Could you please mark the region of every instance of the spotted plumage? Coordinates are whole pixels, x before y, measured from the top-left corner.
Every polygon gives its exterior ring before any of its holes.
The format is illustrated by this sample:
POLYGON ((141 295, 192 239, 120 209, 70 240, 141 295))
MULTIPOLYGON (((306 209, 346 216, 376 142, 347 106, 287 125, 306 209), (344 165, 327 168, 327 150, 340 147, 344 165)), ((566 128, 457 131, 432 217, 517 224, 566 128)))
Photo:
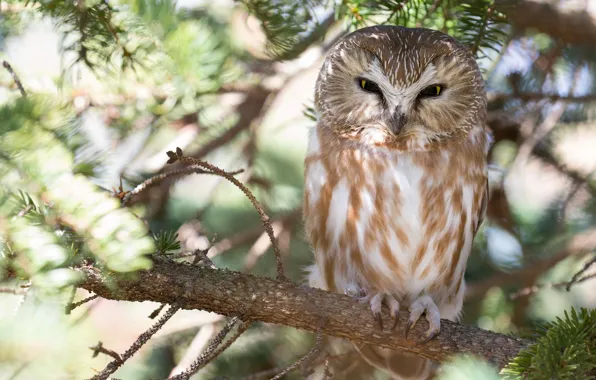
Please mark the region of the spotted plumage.
MULTIPOLYGON (((322 67, 317 81, 315 103, 319 118, 316 128, 311 131, 305 166, 304 216, 306 233, 314 249, 316 263, 311 269, 309 284, 332 291, 349 294, 368 302, 374 315, 378 315, 384 302, 394 317, 400 308, 410 310, 412 324, 424 313, 431 326, 427 335, 430 340, 440 329, 440 318, 457 320, 462 307, 465 284, 463 278, 473 239, 483 218, 487 200, 487 173, 486 156, 489 142, 485 126, 486 102, 482 78, 474 59, 468 51, 449 36, 436 31, 389 26, 377 26, 358 30, 337 43, 332 49, 322 67)), ((370 347, 358 347, 368 362, 397 374, 404 372, 403 357, 370 347)), ((427 376, 430 366, 420 360, 416 378, 427 376)))

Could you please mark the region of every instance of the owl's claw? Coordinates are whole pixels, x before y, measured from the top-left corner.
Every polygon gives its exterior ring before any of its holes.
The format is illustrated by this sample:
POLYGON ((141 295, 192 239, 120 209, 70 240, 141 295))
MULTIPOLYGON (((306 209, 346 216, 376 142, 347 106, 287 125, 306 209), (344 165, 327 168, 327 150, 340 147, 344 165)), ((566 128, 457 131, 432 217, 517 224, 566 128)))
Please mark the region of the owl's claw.
POLYGON ((410 307, 410 316, 405 331, 405 337, 407 340, 410 329, 414 327, 417 322, 422 315, 424 313, 429 324, 429 328, 424 335, 423 339, 416 342, 419 344, 423 344, 435 338, 440 332, 440 314, 438 309, 433 300, 428 296, 424 296, 415 300, 410 307))
POLYGON ((381 310, 383 301, 384 299, 389 307, 391 317, 393 321, 391 328, 392 331, 397 324, 400 305, 394 296, 388 294, 380 293, 376 293, 370 300, 370 306, 377 324, 381 331, 383 330, 383 324, 381 316, 381 310))
POLYGON ((382 332, 383 328, 383 324, 381 315, 380 311, 379 313, 374 313, 373 311, 373 314, 375 318, 377 325, 377 326, 382 332))

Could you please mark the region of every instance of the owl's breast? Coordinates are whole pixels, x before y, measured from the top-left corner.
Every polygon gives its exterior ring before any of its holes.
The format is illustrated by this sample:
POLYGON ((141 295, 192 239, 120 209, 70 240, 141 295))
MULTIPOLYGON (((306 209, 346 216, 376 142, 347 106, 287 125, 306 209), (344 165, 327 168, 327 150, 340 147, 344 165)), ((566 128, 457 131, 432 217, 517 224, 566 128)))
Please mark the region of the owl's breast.
POLYGON ((406 298, 415 297, 421 292, 454 293, 461 284, 478 217, 473 211, 481 203, 478 194, 482 192, 481 176, 459 176, 457 170, 465 169, 458 163, 453 170, 448 152, 434 153, 432 157, 427 155, 386 152, 374 152, 346 147, 332 151, 321 152, 319 139, 316 134, 311 137, 305 168, 305 193, 304 212, 306 232, 314 248, 318 267, 327 289, 351 293, 370 290, 394 293, 406 298))

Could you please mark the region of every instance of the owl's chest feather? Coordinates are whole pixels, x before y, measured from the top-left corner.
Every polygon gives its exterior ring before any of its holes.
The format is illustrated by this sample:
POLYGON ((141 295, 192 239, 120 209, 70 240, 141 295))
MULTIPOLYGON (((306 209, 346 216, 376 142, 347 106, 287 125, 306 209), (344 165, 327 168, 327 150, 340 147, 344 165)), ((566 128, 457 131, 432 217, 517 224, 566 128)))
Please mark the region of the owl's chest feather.
POLYGON ((473 209, 480 201, 477 195, 481 190, 477 176, 459 176, 457 171, 463 169, 461 165, 449 166, 449 151, 433 158, 432 164, 414 155, 391 153, 379 155, 367 151, 344 149, 333 154, 321 154, 318 138, 311 138, 305 170, 305 201, 304 208, 306 231, 315 250, 316 259, 327 287, 332 290, 355 291, 368 288, 383 291, 413 294, 432 288, 439 293, 447 284, 451 287, 459 287, 473 238, 474 224, 478 221, 473 209))

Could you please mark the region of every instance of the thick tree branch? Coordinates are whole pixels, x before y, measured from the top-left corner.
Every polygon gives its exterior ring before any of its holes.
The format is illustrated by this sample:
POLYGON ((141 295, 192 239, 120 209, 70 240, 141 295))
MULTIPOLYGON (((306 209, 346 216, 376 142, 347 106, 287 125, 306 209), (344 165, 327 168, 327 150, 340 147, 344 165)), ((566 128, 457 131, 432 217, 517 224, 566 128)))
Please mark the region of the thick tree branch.
POLYGON ((571 9, 563 9, 559 2, 530 0, 497 0, 494 5, 507 15, 510 22, 519 30, 530 29, 534 29, 551 36, 562 41, 573 44, 584 44, 591 45, 596 44, 596 18, 585 10, 578 7, 571 9))
MULTIPOLYGON (((130 301, 151 301, 163 303, 175 303, 185 309, 201 309, 228 316, 240 316, 246 321, 255 320, 289 326, 314 332, 326 321, 321 330, 323 334, 348 339, 355 342, 401 350, 440 361, 453 354, 464 353, 480 356, 498 367, 502 367, 532 342, 525 340, 443 320, 441 334, 435 339, 421 346, 415 343, 428 327, 427 322, 421 320, 410 332, 410 341, 403 338, 408 314, 402 311, 395 331, 379 331, 372 314, 367 306, 350 297, 290 283, 241 273, 196 266, 175 262, 155 256, 153 270, 138 272, 135 280, 115 279, 92 267, 83 267, 78 270, 86 277, 81 287, 107 299, 130 301)), ((388 311, 382 315, 386 320, 385 326, 390 326, 388 311)))

